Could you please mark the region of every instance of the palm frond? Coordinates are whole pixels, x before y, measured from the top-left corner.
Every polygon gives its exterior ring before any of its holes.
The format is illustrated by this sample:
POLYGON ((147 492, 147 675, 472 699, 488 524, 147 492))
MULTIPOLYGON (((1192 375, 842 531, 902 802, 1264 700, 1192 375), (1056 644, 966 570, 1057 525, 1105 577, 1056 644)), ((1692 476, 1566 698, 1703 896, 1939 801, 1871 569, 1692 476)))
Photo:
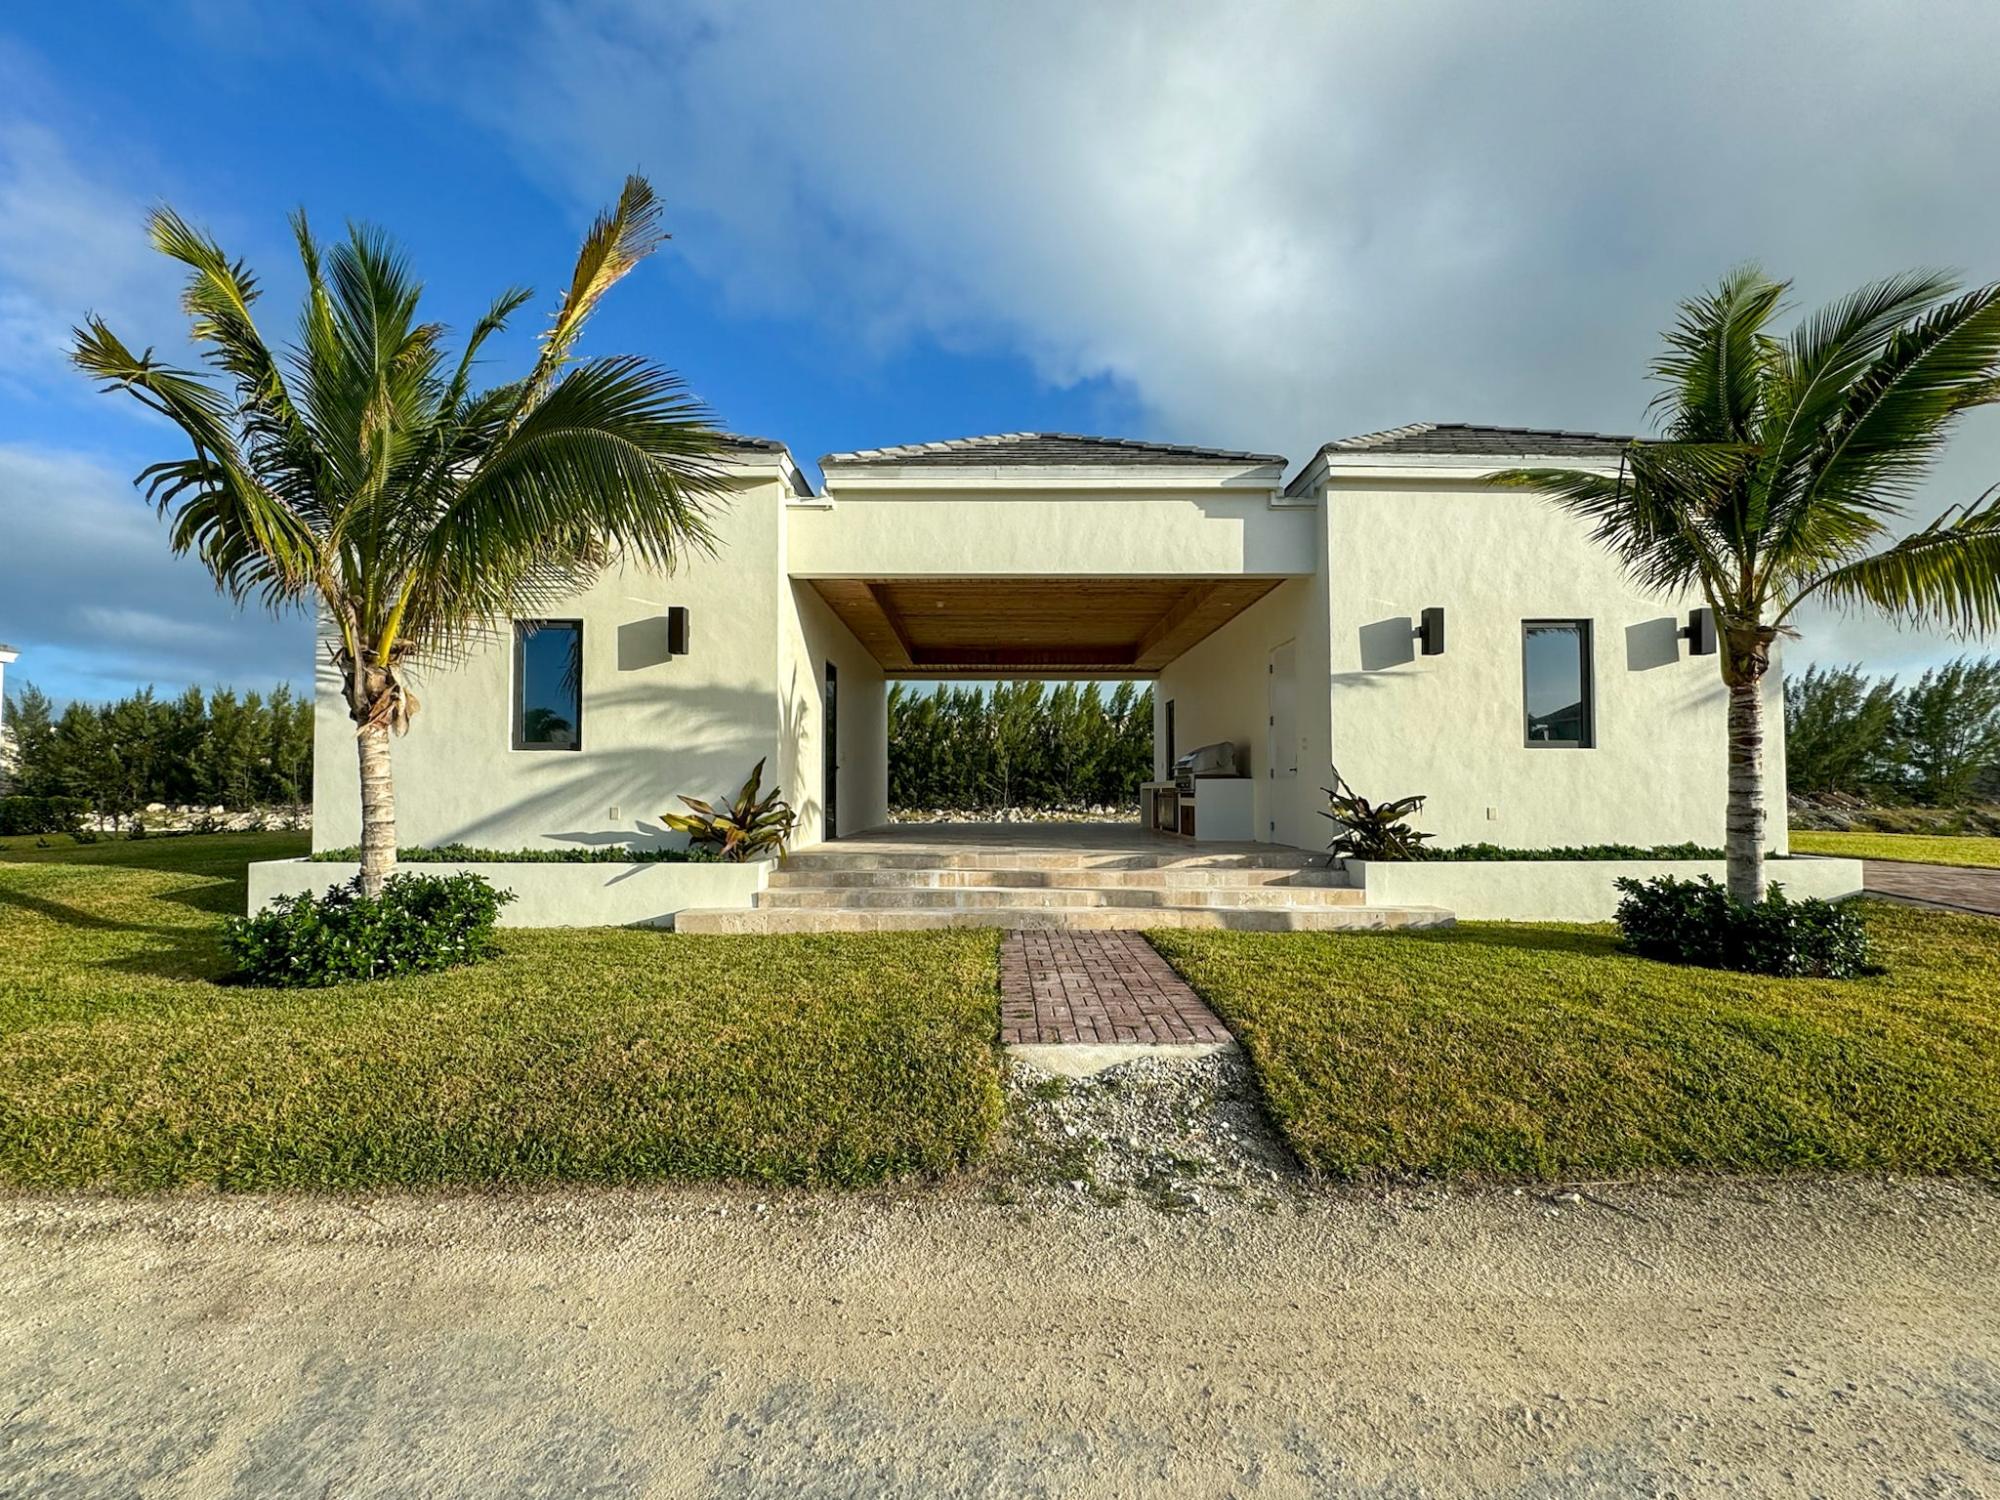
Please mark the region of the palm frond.
POLYGON ((1700 443, 1740 443, 1750 440, 1756 429, 1767 348, 1763 331, 1778 310, 1789 283, 1773 281, 1752 263, 1732 269, 1715 289, 1682 302, 1675 326, 1667 333, 1667 350, 1652 363, 1652 376, 1664 385, 1652 407, 1665 417, 1664 435, 1671 439, 1700 443))
POLYGON ((587 319, 606 292, 668 238, 662 224, 664 209, 647 179, 634 173, 627 178, 616 205, 596 219, 581 246, 569 288, 542 340, 541 353, 528 381, 519 421, 548 390, 566 363, 587 319))
POLYGON ((2000 630, 2000 485, 1970 505, 1951 509, 1928 526, 1878 553, 1832 568, 1799 588, 1783 613, 1788 616, 1799 604, 1816 595, 1838 608, 1869 606, 1913 626, 1967 634, 2000 630))
POLYGON ((72 359, 79 369, 103 381, 105 390, 123 389, 179 427, 195 449, 193 458, 148 466, 139 479, 163 515, 172 515, 171 544, 176 552, 194 551, 210 569, 222 589, 238 601, 257 590, 272 604, 295 599, 312 585, 318 570, 317 541, 308 523, 254 476, 230 424, 233 406, 229 398, 193 373, 156 362, 149 352, 134 355, 99 317, 74 330, 72 359))
POLYGON ((672 373, 635 357, 618 356, 575 365, 517 428, 498 440, 427 528, 427 542, 409 577, 410 608, 401 627, 430 650, 450 650, 503 616, 522 598, 573 588, 606 562, 610 545, 647 565, 670 571, 692 550, 711 551, 714 543, 706 507, 719 486, 718 439, 706 409, 672 373), (432 604, 452 600, 451 618, 432 604))
POLYGON ((1851 382, 1842 408, 1814 460, 1814 475, 1797 502, 1803 507, 1831 502, 1882 516, 1897 514, 1919 485, 1946 439, 1951 422, 1968 407, 1992 399, 2000 353, 2000 286, 1985 286, 1933 308, 1912 323, 1889 333, 1878 356, 1851 382))
POLYGON ((1648 443, 1629 448, 1618 475, 1566 469, 1516 469, 1493 475, 1490 482, 1536 491, 1590 524, 1593 539, 1615 554, 1635 583, 1651 591, 1673 594, 1697 587, 1710 591, 1719 578, 1717 538, 1704 522, 1709 484, 1717 471, 1735 472, 1741 469, 1744 450, 1723 445, 1648 443))

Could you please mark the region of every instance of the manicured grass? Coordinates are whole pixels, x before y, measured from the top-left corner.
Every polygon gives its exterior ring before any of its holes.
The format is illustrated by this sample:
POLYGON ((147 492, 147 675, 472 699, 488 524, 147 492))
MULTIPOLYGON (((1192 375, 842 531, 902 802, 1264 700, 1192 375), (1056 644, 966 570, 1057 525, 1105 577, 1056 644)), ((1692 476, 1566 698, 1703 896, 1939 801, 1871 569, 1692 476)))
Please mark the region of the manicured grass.
POLYGON ((1866 917, 1888 973, 1860 981, 1777 980, 1669 966, 1619 953, 1611 928, 1470 923, 1438 934, 1377 935, 1156 932, 1151 939, 1237 1031, 1257 1068, 1274 1118, 1306 1164, 1337 1177, 1455 1176, 1584 1181, 1687 1169, 1758 1173, 1858 1170, 1993 1174, 2000 1165, 2000 920, 1871 904, 1866 917))
POLYGON ((305 992, 218 986, 220 918, 243 910, 245 862, 304 853, 303 835, 220 835, 13 849, 0 854, 0 1183, 18 1186, 305 1188, 687 1178, 851 1185, 956 1168, 982 1153, 998 1121, 996 933, 978 932, 743 938, 616 930, 503 932, 503 957, 482 966, 404 980, 305 992))
POLYGON ((1789 838, 1792 852, 1869 859, 1896 860, 1930 864, 2000 868, 2000 838, 1983 836, 1945 836, 1792 830, 1789 838))

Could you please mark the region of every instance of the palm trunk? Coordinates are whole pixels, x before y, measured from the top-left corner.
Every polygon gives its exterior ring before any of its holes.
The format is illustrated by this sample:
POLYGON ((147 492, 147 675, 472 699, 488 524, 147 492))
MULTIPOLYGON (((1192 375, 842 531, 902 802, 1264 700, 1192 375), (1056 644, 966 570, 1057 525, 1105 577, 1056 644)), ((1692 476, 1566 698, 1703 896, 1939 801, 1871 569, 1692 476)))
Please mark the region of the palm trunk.
POLYGON ((1726 849, 1727 885, 1731 894, 1746 902, 1760 901, 1766 892, 1763 864, 1766 829, 1766 806, 1764 793, 1762 673, 1755 670, 1732 676, 1728 688, 1728 739, 1726 849))
POLYGON ((360 878, 363 895, 378 897, 396 867, 395 803, 389 731, 385 724, 360 725, 357 734, 362 825, 360 878))

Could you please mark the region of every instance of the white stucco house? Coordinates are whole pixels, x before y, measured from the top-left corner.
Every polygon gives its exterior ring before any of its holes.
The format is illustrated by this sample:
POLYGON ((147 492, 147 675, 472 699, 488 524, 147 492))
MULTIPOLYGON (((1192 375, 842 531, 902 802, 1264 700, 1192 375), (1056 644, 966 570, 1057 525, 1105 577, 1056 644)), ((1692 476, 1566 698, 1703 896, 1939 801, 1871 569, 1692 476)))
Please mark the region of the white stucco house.
MULTIPOLYGON (((1486 841, 1516 846, 1723 842, 1725 702, 1716 664, 1682 636, 1695 600, 1642 593, 1575 520, 1534 495, 1491 485, 1492 473, 1521 465, 1616 466, 1623 438, 1569 432, 1426 423, 1328 442, 1296 471, 1279 455, 1049 433, 1017 433, 830 454, 815 490, 781 442, 736 439, 716 552, 671 576, 615 567, 580 595, 452 668, 420 677, 421 715, 394 749, 401 842, 512 849, 652 841, 677 793, 726 794, 761 757, 800 813, 800 845, 832 843, 886 823, 886 687, 891 680, 996 677, 1151 679, 1156 688, 1156 777, 1164 783, 1182 752, 1223 741, 1236 751, 1231 786, 1196 785, 1190 848, 1222 838, 1288 851, 1324 849, 1328 766, 1368 797, 1426 796, 1421 823, 1446 844, 1486 841)), ((315 842, 351 845, 359 825, 352 733, 334 676, 322 666, 318 694, 315 842)), ((1783 742, 1773 735, 1767 772, 1775 847, 1785 847, 1783 742)), ((1169 827, 1188 815, 1166 798, 1156 810, 1169 827)), ((1782 723, 1776 672, 1769 675, 1771 723, 1782 723)))

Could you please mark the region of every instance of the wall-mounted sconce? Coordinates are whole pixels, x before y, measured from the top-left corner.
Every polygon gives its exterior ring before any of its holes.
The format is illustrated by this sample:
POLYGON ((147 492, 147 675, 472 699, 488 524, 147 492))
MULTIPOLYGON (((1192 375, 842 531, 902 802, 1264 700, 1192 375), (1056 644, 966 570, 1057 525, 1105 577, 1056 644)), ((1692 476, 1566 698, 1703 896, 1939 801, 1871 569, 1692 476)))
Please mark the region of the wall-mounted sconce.
POLYGON ((1687 626, 1676 633, 1678 637, 1690 641, 1690 655, 1701 656, 1716 654, 1718 647, 1718 634, 1713 608, 1699 607, 1690 612, 1687 626))
POLYGON ((683 656, 689 653, 689 610, 683 606, 671 606, 667 613, 667 643, 669 656, 683 656))
POLYGON ((1420 643, 1421 654, 1428 656, 1442 655, 1445 649, 1445 628, 1444 609, 1440 607, 1426 607, 1421 614, 1421 623, 1413 635, 1420 643))

